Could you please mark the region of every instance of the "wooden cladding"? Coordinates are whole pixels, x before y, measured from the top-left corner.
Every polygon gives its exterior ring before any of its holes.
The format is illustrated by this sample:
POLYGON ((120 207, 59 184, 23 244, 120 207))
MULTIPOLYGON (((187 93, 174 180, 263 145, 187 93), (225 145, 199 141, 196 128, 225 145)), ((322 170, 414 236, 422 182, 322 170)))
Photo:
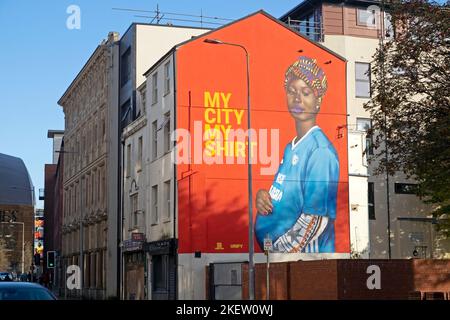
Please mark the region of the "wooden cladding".
POLYGON ((324 3, 322 5, 323 35, 339 35, 358 36, 368 38, 378 38, 380 26, 380 11, 376 11, 376 19, 378 26, 374 27, 358 24, 358 10, 365 10, 368 8, 336 5, 324 3))

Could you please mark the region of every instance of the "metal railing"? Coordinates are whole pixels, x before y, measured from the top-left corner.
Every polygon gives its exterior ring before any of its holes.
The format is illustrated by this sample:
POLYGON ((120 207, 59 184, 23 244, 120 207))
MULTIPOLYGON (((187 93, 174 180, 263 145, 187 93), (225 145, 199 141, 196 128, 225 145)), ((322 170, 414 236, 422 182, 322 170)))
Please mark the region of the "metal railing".
POLYGON ((292 19, 288 16, 287 25, 303 35, 314 41, 319 42, 323 42, 323 28, 322 21, 299 20, 292 19))

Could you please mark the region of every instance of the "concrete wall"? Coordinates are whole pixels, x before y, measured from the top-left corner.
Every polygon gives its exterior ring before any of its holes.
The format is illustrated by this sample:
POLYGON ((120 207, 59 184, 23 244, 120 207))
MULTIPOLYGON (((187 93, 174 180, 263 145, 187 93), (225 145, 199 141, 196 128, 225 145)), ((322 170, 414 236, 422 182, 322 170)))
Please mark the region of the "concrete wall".
MULTIPOLYGON (((360 238, 364 239, 370 233, 370 258, 389 258, 388 227, 387 192, 386 175, 373 175, 377 162, 372 161, 366 169, 370 177, 369 178, 350 176, 349 182, 350 196, 350 208, 351 240, 352 245, 361 248, 360 238), (360 218, 367 214, 360 210, 366 210, 367 202, 367 182, 374 182, 375 204, 375 220, 369 220, 369 230, 361 226, 366 223, 360 218), (352 203, 359 204, 358 210, 351 210, 352 203)), ((395 194, 394 189, 394 183, 414 183, 399 172, 394 176, 389 178, 389 187, 391 243, 391 258, 410 258, 416 246, 422 246, 427 247, 427 258, 448 258, 450 250, 450 239, 444 239, 434 231, 434 227, 428 222, 420 222, 402 221, 397 218, 423 218, 429 216, 432 207, 423 203, 417 196, 408 194, 395 194)), ((371 63, 380 41, 376 38, 370 38, 342 35, 333 35, 325 34, 323 43, 326 47, 345 57, 348 61, 347 66, 347 97, 349 140, 349 174, 360 174, 359 170, 354 166, 365 167, 358 164, 360 160, 360 150, 356 151, 351 147, 357 144, 357 137, 351 138, 350 130, 356 131, 357 118, 370 118, 370 114, 362 106, 370 99, 356 97, 355 90, 355 62, 371 63)), ((368 159, 362 159, 365 163, 368 159)))
POLYGON ((348 60, 347 65, 347 98, 348 128, 349 141, 348 145, 349 161, 349 189, 350 229, 351 249, 354 257, 368 258, 371 246, 372 239, 370 239, 368 209, 368 189, 369 167, 367 161, 367 155, 363 154, 366 148, 366 133, 362 131, 357 131, 357 118, 370 118, 370 114, 364 110, 363 105, 370 99, 356 97, 355 62, 371 63, 373 55, 379 43, 377 39, 364 38, 339 35, 333 35, 325 34, 323 45, 343 56, 348 60))
POLYGON ((148 241, 155 241, 175 237, 173 224, 174 220, 173 212, 175 200, 174 187, 175 182, 174 177, 174 164, 172 160, 173 154, 173 141, 167 141, 168 137, 164 133, 164 124, 166 120, 166 115, 170 113, 170 132, 175 131, 174 90, 173 56, 172 54, 155 66, 153 71, 148 74, 146 85, 147 89, 147 110, 149 134, 148 153, 148 161, 146 165, 147 173, 147 189, 148 199, 147 203, 148 241), (170 88, 168 93, 164 93, 164 66, 170 62, 170 88), (152 187, 158 185, 158 212, 153 212, 152 187), (157 73, 158 95, 156 103, 153 103, 153 93, 152 91, 153 77, 157 73), (166 203, 164 192, 164 183, 170 180, 170 204, 166 203), (152 140, 154 136, 153 130, 155 122, 157 130, 156 134, 157 144, 157 149, 153 151, 153 145, 152 140), (165 144, 169 143, 170 147, 169 151, 165 150, 165 144), (154 219, 156 215, 159 219, 154 219), (156 151, 156 157, 153 156, 156 151))
POLYGON ((154 25, 136 24, 136 68, 135 79, 136 87, 140 86, 145 80, 144 72, 146 72, 154 63, 160 59, 162 55, 169 51, 173 46, 181 42, 188 40, 192 37, 202 34, 210 30, 209 29, 199 28, 180 27, 161 25, 154 25))
POLYGON ((370 245, 369 236, 368 196, 368 185, 367 181, 368 177, 368 170, 366 158, 363 154, 366 147, 366 134, 364 131, 348 130, 349 174, 349 197, 350 231, 350 240, 352 257, 368 258, 370 245))

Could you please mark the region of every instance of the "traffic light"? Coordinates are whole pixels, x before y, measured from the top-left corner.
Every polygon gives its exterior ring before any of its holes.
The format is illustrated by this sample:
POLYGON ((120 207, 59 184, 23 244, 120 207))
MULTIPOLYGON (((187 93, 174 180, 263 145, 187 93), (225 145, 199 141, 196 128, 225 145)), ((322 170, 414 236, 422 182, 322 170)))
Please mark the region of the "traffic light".
POLYGON ((54 251, 47 251, 47 268, 55 268, 56 252, 54 251))

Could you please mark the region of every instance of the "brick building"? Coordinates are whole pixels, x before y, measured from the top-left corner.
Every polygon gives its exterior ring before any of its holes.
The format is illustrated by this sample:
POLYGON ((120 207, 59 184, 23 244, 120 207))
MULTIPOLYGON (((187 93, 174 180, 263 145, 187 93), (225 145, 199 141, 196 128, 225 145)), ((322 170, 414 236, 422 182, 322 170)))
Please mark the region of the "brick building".
POLYGON ((0 270, 19 273, 28 271, 32 263, 33 242, 34 220, 34 207, 35 203, 34 194, 34 187, 24 162, 19 158, 0 153, 0 270))

